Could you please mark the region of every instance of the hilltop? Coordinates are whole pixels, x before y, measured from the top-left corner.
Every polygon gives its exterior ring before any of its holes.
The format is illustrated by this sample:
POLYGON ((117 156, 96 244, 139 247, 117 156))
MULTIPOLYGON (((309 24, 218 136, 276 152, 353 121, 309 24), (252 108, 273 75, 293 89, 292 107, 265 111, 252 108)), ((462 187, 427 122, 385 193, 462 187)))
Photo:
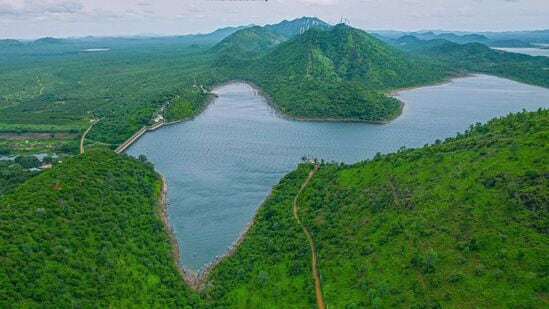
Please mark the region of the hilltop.
POLYGON ((69 40, 56 38, 48 37, 44 37, 46 38, 41 38, 36 40, 31 43, 33 45, 56 45, 65 44, 69 42, 69 40))
POLYGON ((217 56, 216 65, 230 65, 228 66, 242 65, 241 62, 248 62, 262 53, 271 49, 275 46, 287 40, 288 38, 264 27, 255 26, 238 31, 224 39, 213 47, 212 50, 217 56))
POLYGON ((212 51, 222 55, 219 57, 231 57, 244 59, 248 57, 257 56, 257 53, 264 52, 285 41, 301 34, 311 29, 315 29, 326 30, 331 28, 330 25, 316 18, 305 17, 289 21, 285 20, 277 24, 262 26, 253 26, 238 30, 228 35, 211 49, 212 51))
POLYGON ((300 17, 302 18, 295 19, 291 21, 285 20, 279 23, 270 25, 266 25, 265 28, 273 32, 286 37, 290 38, 303 33, 311 29, 316 29, 327 30, 331 28, 331 25, 315 17, 300 17))
POLYGON ((24 44, 24 43, 18 40, 10 39, 0 39, 0 47, 16 47, 23 46, 24 44))

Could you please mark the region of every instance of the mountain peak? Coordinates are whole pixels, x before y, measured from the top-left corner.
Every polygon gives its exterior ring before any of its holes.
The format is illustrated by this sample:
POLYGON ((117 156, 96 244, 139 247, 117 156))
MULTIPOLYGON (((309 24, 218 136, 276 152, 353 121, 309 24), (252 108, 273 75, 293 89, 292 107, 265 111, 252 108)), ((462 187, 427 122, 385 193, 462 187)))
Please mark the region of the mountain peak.
POLYGON ((302 17, 291 21, 285 20, 277 24, 267 25, 264 27, 276 33, 284 36, 290 38, 305 32, 306 31, 314 28, 324 30, 330 29, 331 25, 315 17, 302 17))

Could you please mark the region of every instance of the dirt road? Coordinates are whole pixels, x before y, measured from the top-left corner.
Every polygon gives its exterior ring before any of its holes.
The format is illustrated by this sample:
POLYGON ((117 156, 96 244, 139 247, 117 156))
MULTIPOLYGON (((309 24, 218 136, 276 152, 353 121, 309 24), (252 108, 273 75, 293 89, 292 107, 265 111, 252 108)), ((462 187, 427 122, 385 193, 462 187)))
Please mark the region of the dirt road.
POLYGON ((305 233, 308 240, 312 256, 312 269, 315 285, 317 304, 319 309, 325 309, 325 306, 322 295, 321 284, 317 269, 317 261, 316 252, 313 239, 310 233, 306 227, 302 223, 299 217, 298 212, 299 208, 297 202, 300 195, 318 169, 318 165, 315 165, 313 169, 309 173, 307 179, 302 183, 301 187, 296 196, 294 200, 293 205, 294 216, 298 222, 303 228, 304 233, 305 233))
POLYGON ((88 128, 83 134, 80 141, 80 152, 81 154, 84 153, 84 141, 88 133, 92 128, 99 120, 95 121, 93 121, 88 128))

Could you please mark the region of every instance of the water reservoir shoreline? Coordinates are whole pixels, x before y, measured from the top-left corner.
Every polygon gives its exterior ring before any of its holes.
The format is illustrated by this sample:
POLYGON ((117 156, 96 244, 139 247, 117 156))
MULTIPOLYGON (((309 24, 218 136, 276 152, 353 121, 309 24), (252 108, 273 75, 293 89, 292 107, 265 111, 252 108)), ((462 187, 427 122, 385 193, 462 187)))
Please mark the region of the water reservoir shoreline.
POLYGON ((462 79, 455 79, 453 83, 401 92, 399 98, 407 103, 403 115, 395 121, 383 126, 364 123, 351 123, 296 121, 284 118, 248 84, 244 85, 232 82, 225 87, 219 86, 213 89, 219 94, 206 111, 192 121, 182 121, 177 125, 150 132, 134 142, 125 152, 133 156, 146 155, 170 183, 170 203, 165 224, 174 230, 180 258, 177 264, 187 273, 195 275, 198 281, 207 276, 209 270, 237 248, 254 222, 256 214, 265 200, 266 195, 285 173, 293 169, 302 155, 348 163, 362 161, 380 152, 385 153, 395 151, 402 146, 419 147, 436 139, 452 136, 478 121, 483 122, 511 111, 548 107, 549 90, 494 77, 481 75, 462 79))

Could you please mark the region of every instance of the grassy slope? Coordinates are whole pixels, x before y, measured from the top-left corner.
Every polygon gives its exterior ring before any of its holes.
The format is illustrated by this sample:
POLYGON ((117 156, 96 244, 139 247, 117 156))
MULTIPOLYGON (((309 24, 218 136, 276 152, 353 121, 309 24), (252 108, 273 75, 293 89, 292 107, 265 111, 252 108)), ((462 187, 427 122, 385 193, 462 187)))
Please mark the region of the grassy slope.
POLYGON ((183 286, 173 263, 169 241, 164 232, 156 200, 160 191, 160 181, 151 167, 136 160, 105 151, 95 151, 71 158, 56 167, 30 180, 0 199, 0 307, 21 306, 72 307, 76 306, 91 307, 165 306, 175 306, 180 307, 197 302, 197 296, 192 296, 188 289, 183 286))
MULTIPOLYGON (((549 265, 545 258, 549 245, 547 236, 549 195, 547 191, 549 120, 549 110, 535 113, 523 113, 492 121, 488 125, 476 126, 468 133, 425 148, 402 151, 350 166, 322 165, 302 195, 300 203, 305 223, 312 232, 317 248, 325 302, 331 306, 345 307, 384 306, 441 306, 446 307, 543 306, 546 302, 549 285, 547 274, 549 265)), ((284 302, 297 299, 295 307, 305 307, 313 302, 312 279, 307 265, 310 261, 306 241, 292 221, 291 201, 310 167, 304 165, 285 177, 259 212, 259 217, 250 234, 236 254, 222 263, 213 273, 214 285, 213 294, 236 306, 261 298, 265 303, 284 302), (294 278, 308 277, 306 294, 302 289, 287 289, 294 278), (265 277, 274 278, 274 288, 259 285, 256 278, 259 270, 265 271, 265 277), (303 265, 294 273, 286 271, 291 264, 303 265), (239 268, 244 270, 242 277, 238 279, 239 268)))
POLYGON ((507 305, 540 306, 547 292, 547 265, 544 256, 549 249, 547 234, 547 207, 549 199, 547 190, 548 154, 545 144, 549 137, 548 112, 524 114, 493 121, 487 126, 478 127, 464 137, 449 141, 443 144, 386 156, 380 159, 344 168, 322 167, 303 200, 308 207, 308 222, 318 243, 320 264, 327 303, 345 303, 366 304, 376 301, 386 305, 442 304, 446 306, 464 305, 481 307, 507 305))

